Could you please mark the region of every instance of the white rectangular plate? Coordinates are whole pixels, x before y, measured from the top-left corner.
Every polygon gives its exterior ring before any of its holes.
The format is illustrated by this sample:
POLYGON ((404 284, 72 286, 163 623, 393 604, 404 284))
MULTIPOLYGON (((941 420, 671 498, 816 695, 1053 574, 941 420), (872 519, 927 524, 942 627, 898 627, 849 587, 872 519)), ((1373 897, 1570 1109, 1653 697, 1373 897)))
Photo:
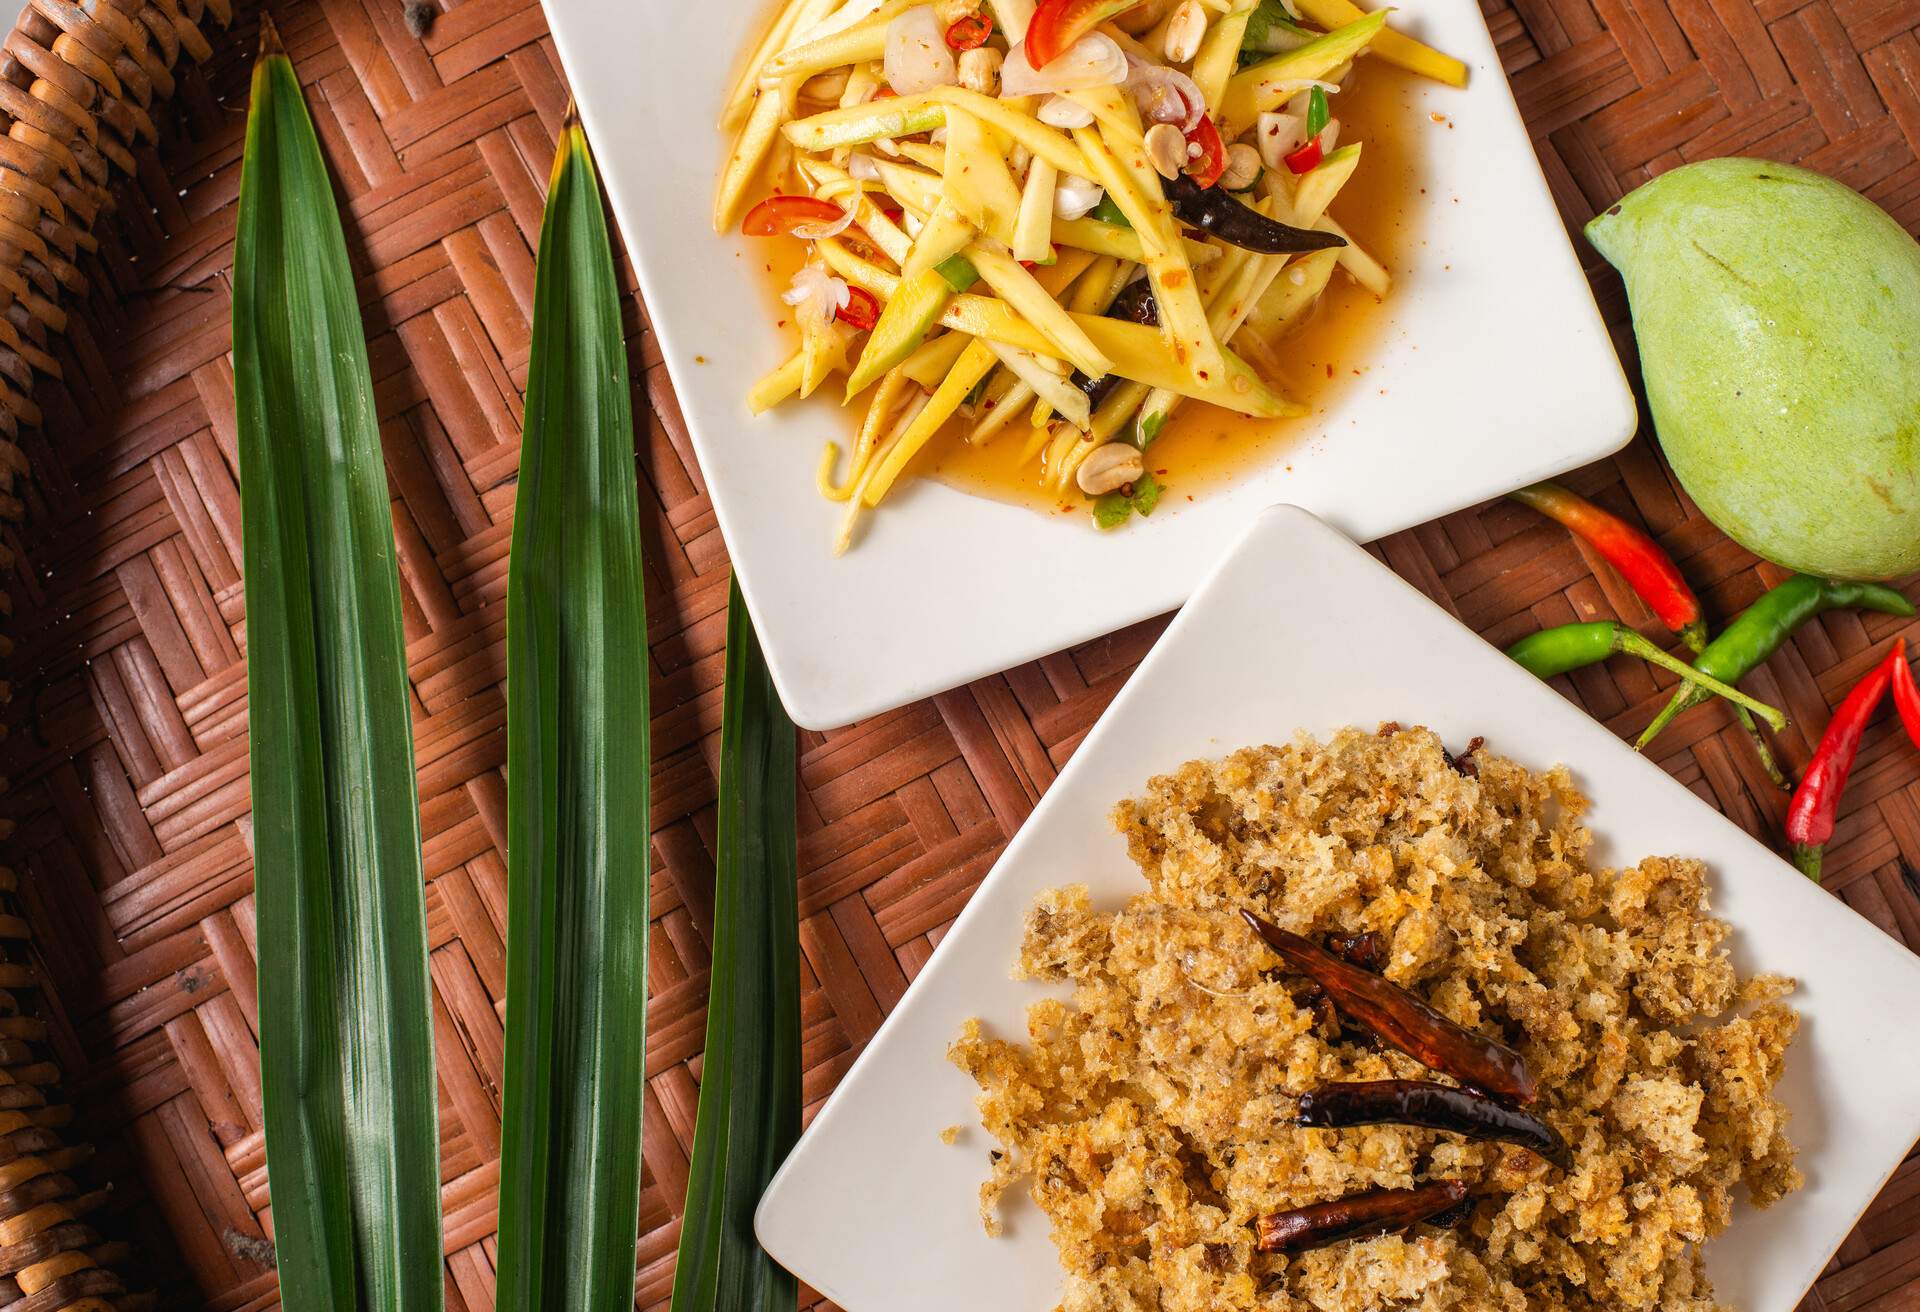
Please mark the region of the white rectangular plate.
POLYGON ((1359 540, 1370 540, 1604 456, 1624 444, 1635 426, 1633 401, 1540 172, 1475 0, 1419 0, 1395 20, 1469 63, 1473 79, 1465 92, 1416 83, 1393 130, 1418 134, 1419 178, 1406 215, 1410 239, 1363 381, 1334 393, 1331 408, 1298 422, 1306 438, 1231 487, 1166 497, 1151 519, 1103 536, 1082 516, 1046 516, 923 481, 888 501, 846 557, 831 555, 841 508, 814 493, 814 469, 825 441, 846 442, 852 418, 822 398, 754 419, 744 403, 747 386, 793 350, 764 272, 765 243, 710 231, 712 187, 727 145, 714 126, 736 62, 768 12, 764 0, 663 4, 618 0, 545 0, 549 20, 602 169, 727 544, 782 698, 795 720, 811 729, 842 725, 1169 610, 1186 600, 1208 566, 1263 506, 1286 500, 1310 507, 1359 540))
POLYGON ((1089 884, 1096 905, 1112 909, 1145 886, 1107 817, 1114 803, 1185 760, 1386 719, 1429 726, 1454 745, 1485 734, 1491 749, 1538 769, 1564 761, 1591 799, 1596 861, 1624 864, 1658 853, 1700 856, 1711 868, 1713 910, 1733 926, 1732 954, 1742 972, 1781 971, 1802 981, 1791 1001, 1804 1017, 1781 1087, 1808 1187, 1763 1212, 1741 1203, 1729 1230, 1707 1248, 1720 1299, 1743 1312, 1789 1312, 1920 1132, 1920 1046, 1903 1038, 1905 1018, 1920 999, 1920 961, 1311 515, 1287 506, 1265 513, 1182 612, 1073 757, 773 1182, 758 1211, 757 1232, 770 1253, 850 1312, 954 1312, 1055 1306, 1060 1275, 1043 1219, 1021 1192, 1004 1239, 985 1238, 976 1211, 990 1142, 978 1127, 972 1082, 945 1061, 946 1048, 968 1016, 981 1016, 994 1034, 1019 1035, 1038 987, 1009 979, 1023 914, 1038 891, 1074 881, 1089 884), (938 1136, 954 1123, 969 1127, 951 1147, 938 1136))

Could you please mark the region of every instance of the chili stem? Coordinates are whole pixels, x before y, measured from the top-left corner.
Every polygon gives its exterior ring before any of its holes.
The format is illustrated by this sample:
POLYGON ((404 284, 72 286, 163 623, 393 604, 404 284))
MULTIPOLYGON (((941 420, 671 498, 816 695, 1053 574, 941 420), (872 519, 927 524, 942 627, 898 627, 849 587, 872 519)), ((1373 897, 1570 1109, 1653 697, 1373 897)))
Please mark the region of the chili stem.
POLYGON ((1655 738, 1683 711, 1699 703, 1694 695, 1698 692, 1697 686, 1689 685, 1675 693, 1635 742, 1635 750, 1642 750, 1655 738))
POLYGON ((1782 791, 1790 792, 1792 787, 1752 715, 1745 707, 1735 706, 1735 713, 1744 731, 1759 763, 1771 781, 1782 791))
MULTIPOLYGON (((1696 660, 1694 666, 1728 682, 1737 681, 1770 657, 1801 625, 1823 612, 1838 608, 1861 608, 1911 619, 1916 609, 1900 592, 1879 584, 1835 581, 1797 573, 1771 589, 1729 623, 1696 660)), ((1700 687, 1692 684, 1679 689, 1635 743, 1643 748, 1679 714, 1705 699, 1700 687)))
POLYGON ((1823 844, 1794 844, 1792 848, 1792 859, 1795 866, 1810 880, 1817 884, 1821 882, 1822 870, 1823 844))
POLYGON ((1697 687, 1726 699, 1760 717, 1777 731, 1784 729, 1787 717, 1778 709, 1759 701, 1679 660, 1632 630, 1622 628, 1616 641, 1622 650, 1670 670, 1697 687))

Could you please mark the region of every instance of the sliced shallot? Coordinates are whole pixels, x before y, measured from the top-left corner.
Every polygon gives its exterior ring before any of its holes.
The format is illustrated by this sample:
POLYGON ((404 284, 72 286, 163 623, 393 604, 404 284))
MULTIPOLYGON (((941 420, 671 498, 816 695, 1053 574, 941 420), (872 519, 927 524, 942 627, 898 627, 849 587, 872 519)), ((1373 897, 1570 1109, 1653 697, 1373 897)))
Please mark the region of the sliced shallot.
POLYGON ((955 54, 946 44, 943 30, 931 5, 921 5, 903 11, 889 23, 885 38, 883 66, 888 85, 899 95, 909 95, 958 82, 955 54))
POLYGON ((1118 44, 1103 33, 1095 32, 1081 37, 1075 44, 1041 70, 1035 70, 1028 61, 1023 43, 1015 44, 1006 57, 1001 70, 1002 96, 1014 97, 1088 89, 1122 84, 1128 76, 1128 61, 1118 44))
POLYGON ((1125 86, 1134 98, 1142 115, 1148 122, 1174 124, 1184 133, 1193 132, 1206 112, 1205 96, 1193 79, 1179 70, 1130 58, 1130 70, 1125 86))
POLYGON ((1056 185, 1054 199, 1054 213, 1057 218, 1064 220, 1076 219, 1084 216, 1100 203, 1104 196, 1104 189, 1098 184, 1077 175, 1062 173, 1056 185))
MULTIPOLYGON (((802 239, 812 241, 826 239, 838 236, 853 224, 857 206, 843 208, 841 217, 830 222, 818 224, 798 224, 792 230, 792 234, 802 239)), ((834 204, 842 203, 835 199, 834 204)))
POLYGON ((1055 128, 1070 129, 1090 126, 1096 119, 1092 111, 1069 97, 1054 95, 1042 103, 1036 113, 1036 118, 1041 122, 1055 128))
POLYGON ((1285 157, 1304 143, 1304 119, 1302 115, 1268 111, 1258 115, 1255 131, 1256 144, 1266 167, 1275 170, 1282 168, 1285 157))
POLYGON ((851 301, 851 290, 846 282, 821 268, 809 265, 797 270, 790 286, 780 297, 784 303, 795 308, 797 316, 819 327, 831 323, 837 311, 845 307, 851 301))

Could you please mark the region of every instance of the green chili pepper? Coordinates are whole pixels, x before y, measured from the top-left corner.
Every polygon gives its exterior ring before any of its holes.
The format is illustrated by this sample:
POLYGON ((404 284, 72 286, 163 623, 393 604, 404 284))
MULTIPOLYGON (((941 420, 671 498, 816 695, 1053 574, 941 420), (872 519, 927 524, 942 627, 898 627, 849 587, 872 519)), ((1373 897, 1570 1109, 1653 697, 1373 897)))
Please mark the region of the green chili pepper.
MULTIPOLYGON (((1900 592, 1879 584, 1831 580, 1797 573, 1776 586, 1736 617, 1694 661, 1693 670, 1727 683, 1735 683, 1770 658, 1797 628, 1824 611, 1840 608, 1866 609, 1902 617, 1913 617, 1916 609, 1900 592)), ((1707 699, 1696 685, 1681 686, 1636 742, 1636 747, 1644 749, 1677 715, 1707 699)))
POLYGON ((1318 136, 1331 119, 1330 106, 1324 89, 1316 85, 1310 91, 1305 130, 1306 136, 1310 140, 1318 136))
POLYGON ((1606 620, 1563 625, 1532 634, 1509 647, 1508 656, 1542 679, 1594 664, 1622 651, 1675 672, 1704 695, 1719 695, 1765 719, 1777 731, 1786 725, 1784 713, 1749 696, 1673 656, 1617 621, 1606 620))

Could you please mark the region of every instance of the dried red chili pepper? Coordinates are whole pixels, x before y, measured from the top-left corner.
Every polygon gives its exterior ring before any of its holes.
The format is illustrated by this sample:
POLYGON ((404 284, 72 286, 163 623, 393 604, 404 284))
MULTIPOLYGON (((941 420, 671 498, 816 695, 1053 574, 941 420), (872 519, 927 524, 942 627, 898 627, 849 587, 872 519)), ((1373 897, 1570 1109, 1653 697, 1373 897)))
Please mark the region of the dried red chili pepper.
POLYGON ((1686 646, 1696 653, 1705 648, 1706 628, 1699 601, 1666 551, 1642 530, 1557 483, 1543 482, 1512 492, 1511 497, 1552 518, 1595 548, 1624 578, 1667 628, 1679 635, 1686 646))
POLYGON ((1499 1042, 1465 1029, 1409 992, 1244 909, 1242 915, 1268 945, 1290 965, 1325 988, 1339 1010, 1394 1047, 1473 1088, 1522 1103, 1533 1101, 1537 1086, 1518 1053, 1499 1042))
POLYGON ((1338 1014, 1327 994, 1316 984, 1309 982, 1299 992, 1291 995, 1296 1006, 1313 1014, 1316 1024, 1327 1026, 1337 1042, 1341 1036, 1341 1028, 1338 1014))
POLYGON ((1423 1224, 1434 1227, 1448 1229, 1456 1228, 1471 1218, 1477 1206, 1477 1200, 1470 1196, 1456 1204, 1424 1219, 1423 1224))
POLYGON ((1908 735, 1916 747, 1920 747, 1920 683, 1917 683, 1910 663, 1903 659, 1896 664, 1893 672, 1892 689, 1897 710, 1908 735))
POLYGON ((1833 835, 1837 808, 1865 729, 1893 678, 1896 666, 1905 664, 1903 637, 1881 663, 1857 684, 1836 709, 1793 796, 1786 823, 1786 835, 1792 845, 1793 863, 1811 879, 1819 883, 1824 845, 1833 835))
POLYGON ((1471 778, 1478 778, 1479 765, 1476 756, 1485 744, 1485 737, 1476 735, 1471 739, 1463 750, 1457 757, 1442 746, 1443 756, 1450 767, 1463 776, 1471 778))
POLYGON ((1451 1211, 1467 1198, 1467 1185, 1461 1180, 1441 1180, 1411 1189, 1376 1191, 1310 1205, 1262 1217, 1257 1221, 1259 1250, 1263 1252, 1300 1252, 1341 1240, 1395 1231, 1451 1211))
POLYGON ((1373 973, 1378 973, 1384 968, 1386 957, 1384 940, 1377 932, 1369 931, 1351 935, 1336 935, 1329 938, 1328 946, 1333 953, 1351 963, 1373 973))
POLYGON ((1331 1084, 1300 1095, 1296 1120, 1302 1126, 1332 1128, 1385 1124, 1402 1124, 1459 1134, 1470 1139, 1503 1141, 1524 1146, 1563 1170, 1571 1170, 1572 1159, 1568 1144, 1550 1124, 1530 1113, 1510 1108, 1471 1090, 1426 1081, 1382 1080, 1331 1084))

